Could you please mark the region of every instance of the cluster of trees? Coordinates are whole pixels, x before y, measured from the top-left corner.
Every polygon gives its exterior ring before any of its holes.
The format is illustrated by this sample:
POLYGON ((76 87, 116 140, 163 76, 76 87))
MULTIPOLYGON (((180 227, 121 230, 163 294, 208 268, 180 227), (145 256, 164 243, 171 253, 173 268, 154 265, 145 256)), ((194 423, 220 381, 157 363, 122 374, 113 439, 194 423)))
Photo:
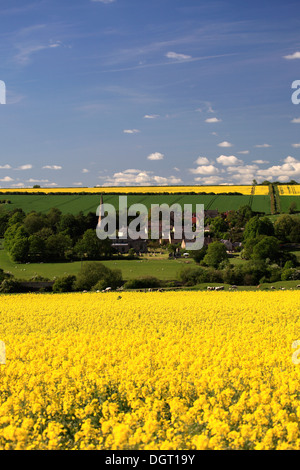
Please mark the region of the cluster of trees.
POLYGON ((191 286, 203 283, 223 283, 233 285, 238 285, 255 286, 262 283, 274 283, 278 281, 295 280, 300 280, 300 269, 295 268, 291 261, 287 261, 282 269, 277 263, 270 263, 264 260, 252 260, 247 263, 235 266, 229 263, 225 266, 219 268, 199 266, 198 268, 186 267, 182 268, 178 275, 178 279, 184 286, 191 286))
POLYGON ((30 262, 56 262, 83 259, 97 260, 111 257, 113 253, 110 239, 100 240, 96 235, 95 227, 97 222, 95 213, 90 213, 86 215, 80 213, 76 216, 72 214, 63 214, 58 208, 53 208, 46 214, 40 213, 33 211, 26 215, 23 210, 19 209, 11 212, 0 212, 0 237, 4 237, 5 246, 14 261, 23 263, 30 262))
POLYGON ((207 217, 205 220, 205 225, 209 225, 210 231, 209 235, 216 239, 229 239, 229 238, 233 241, 241 241, 243 238, 243 231, 246 224, 249 220, 255 216, 260 216, 263 214, 253 212, 250 206, 246 205, 239 208, 239 210, 231 210, 221 214, 214 218, 207 217))
MULTIPOLYGON (((274 282, 282 280, 300 280, 300 271, 298 264, 297 257, 286 249, 287 244, 300 243, 300 218, 285 214, 277 218, 274 224, 268 217, 253 216, 248 212, 247 221, 242 231, 243 246, 241 256, 246 262, 236 266, 232 265, 224 244, 217 240, 197 251, 191 251, 190 254, 199 266, 196 270, 189 267, 183 269, 179 274, 179 280, 186 285, 193 285, 206 282, 221 282, 239 285, 255 285, 261 282, 274 282)), ((229 223, 225 217, 223 226, 220 220, 213 226, 222 229, 229 223)), ((238 221, 237 214, 233 214, 233 220, 238 221)))

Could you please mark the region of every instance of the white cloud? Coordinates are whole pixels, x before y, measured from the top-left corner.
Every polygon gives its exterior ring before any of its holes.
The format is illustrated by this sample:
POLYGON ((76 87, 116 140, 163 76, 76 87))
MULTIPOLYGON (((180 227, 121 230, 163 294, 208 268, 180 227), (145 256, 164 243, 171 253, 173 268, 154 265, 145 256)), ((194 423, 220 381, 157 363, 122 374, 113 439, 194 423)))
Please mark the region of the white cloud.
POLYGON ((204 185, 217 185, 224 184, 224 180, 219 176, 211 176, 207 177, 198 177, 194 178, 195 182, 198 182, 204 185))
POLYGON ((296 144, 292 144, 291 143, 292 147, 296 148, 300 148, 300 143, 294 143, 296 144))
POLYGON ((22 165, 15 169, 18 170, 27 170, 32 169, 33 166, 30 164, 26 164, 22 165))
POLYGON ((0 166, 0 169, 11 169, 11 166, 7 164, 0 166))
POLYGON ((221 155, 215 160, 219 163, 225 166, 240 164, 244 163, 242 161, 242 160, 237 159, 237 157, 233 156, 234 155, 230 156, 221 155))
POLYGON ((141 132, 137 129, 126 129, 122 131, 124 132, 122 133, 129 134, 135 134, 141 132))
POLYGON ((147 159, 150 160, 162 160, 164 158, 164 154, 163 154, 159 152, 154 152, 156 153, 153 153, 149 155, 148 155, 147 159))
POLYGON ((122 185, 133 186, 140 185, 144 186, 157 185, 171 185, 182 184, 182 180, 179 178, 174 176, 164 177, 155 175, 150 171, 143 171, 135 169, 128 169, 121 172, 115 173, 112 177, 108 177, 103 185, 104 186, 115 186, 122 185))
POLYGON ((239 166, 228 166, 227 168, 227 172, 230 173, 236 173, 242 175, 254 175, 255 171, 259 168, 257 165, 241 165, 239 166))
POLYGON ((253 160, 253 163, 260 164, 266 164, 270 162, 268 161, 259 159, 257 160, 253 160))
POLYGON ((291 123, 300 123, 300 118, 295 118, 291 120, 291 123))
POLYGON ((284 56, 285 59, 291 60, 296 59, 300 59, 300 52, 298 51, 294 53, 289 55, 284 56))
POLYGON ((49 180, 45 179, 42 179, 42 180, 30 178, 30 179, 25 182, 32 183, 49 183, 49 180))
POLYGON ((221 119, 219 119, 215 117, 211 118, 208 118, 204 121, 207 123, 214 123, 221 122, 221 119))
POLYGON ((237 152, 239 154, 245 154, 245 155, 250 153, 249 150, 246 150, 237 152))
POLYGON ((147 114, 143 117, 146 119, 155 119, 159 117, 159 115, 157 114, 147 114))
POLYGON ((257 148, 267 148, 271 147, 271 145, 269 144, 264 143, 266 144, 259 144, 254 146, 257 148))
POLYGON ((166 55, 167 58, 178 60, 184 60, 191 59, 191 56, 189 55, 182 54, 174 52, 168 52, 166 55))
POLYGON ((194 169, 190 169, 190 172, 194 174, 204 174, 204 175, 217 173, 220 171, 213 165, 201 165, 194 169))
POLYGON ((98 3, 102 3, 107 4, 112 3, 116 0, 90 0, 93 2, 98 3))
POLYGON ((195 162, 196 164, 200 165, 204 165, 209 164, 209 160, 205 157, 203 157, 199 156, 195 162))
POLYGON ((7 176, 1 179, 0 180, 2 182, 10 182, 14 181, 11 177, 7 176))
POLYGON ((85 168, 83 170, 82 168, 82 173, 89 173, 89 170, 85 168))
POLYGON ((220 143, 217 145, 220 147, 232 147, 232 144, 226 141, 224 141, 220 143))
POLYGON ((285 158, 284 161, 286 163, 297 163, 297 161, 294 157, 290 156, 289 156, 285 158))
POLYGON ((235 180, 236 184, 243 184, 247 185, 252 184, 253 178, 254 180, 254 176, 252 173, 248 174, 242 174, 238 173, 240 174, 234 175, 231 177, 235 180))
POLYGON ((281 165, 274 165, 266 169, 262 169, 257 171, 258 176, 270 177, 275 178, 280 181, 284 182, 289 180, 286 178, 292 178, 294 179, 300 176, 300 161, 293 157, 289 156, 284 159, 284 163, 281 165))
POLYGON ((62 168, 61 166, 57 165, 48 165, 41 167, 44 169, 57 170, 61 170, 62 168))

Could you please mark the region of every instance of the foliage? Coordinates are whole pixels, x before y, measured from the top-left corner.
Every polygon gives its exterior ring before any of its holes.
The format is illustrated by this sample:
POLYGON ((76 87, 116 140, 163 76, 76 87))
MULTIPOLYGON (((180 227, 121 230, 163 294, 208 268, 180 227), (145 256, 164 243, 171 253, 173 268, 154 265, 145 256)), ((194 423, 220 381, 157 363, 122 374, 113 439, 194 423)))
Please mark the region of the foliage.
POLYGON ((124 288, 127 289, 132 289, 151 288, 156 288, 161 286, 161 281, 155 277, 153 276, 142 276, 140 277, 135 279, 129 280, 124 284, 124 288))
POLYGON ((261 217, 257 215, 253 217, 246 223, 244 233, 244 240, 247 241, 247 240, 255 238, 261 235, 273 236, 274 234, 274 228, 272 223, 268 217, 261 217))
POLYGON ((57 279, 56 279, 53 285, 53 292, 57 293, 60 292, 72 292, 74 289, 74 284, 76 280, 76 276, 72 275, 66 275, 57 279))
POLYGON ((224 244, 218 241, 216 241, 208 245, 207 253, 205 255, 203 260, 205 264, 216 268, 223 261, 228 259, 228 254, 227 256, 226 248, 224 244))
POLYGON ((89 263, 84 263, 82 269, 78 275, 74 284, 74 290, 81 290, 102 289, 108 287, 114 288, 119 287, 122 283, 122 275, 120 270, 114 270, 109 268, 105 266, 100 262, 89 263))

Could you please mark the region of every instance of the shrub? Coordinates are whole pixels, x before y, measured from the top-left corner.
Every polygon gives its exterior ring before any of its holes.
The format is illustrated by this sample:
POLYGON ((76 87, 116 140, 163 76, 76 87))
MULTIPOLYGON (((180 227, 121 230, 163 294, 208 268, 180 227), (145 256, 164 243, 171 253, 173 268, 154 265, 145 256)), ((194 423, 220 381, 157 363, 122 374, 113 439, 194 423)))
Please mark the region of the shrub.
POLYGON ((22 292, 23 290, 21 284, 17 281, 13 279, 4 279, 1 283, 0 288, 0 292, 3 293, 15 293, 22 292))
POLYGON ((77 276, 74 286, 74 290, 90 290, 95 287, 95 289, 98 282, 102 281, 101 285, 101 289, 104 287, 102 286, 116 288, 122 284, 122 275, 120 270, 112 270, 105 266, 100 262, 90 262, 84 264, 81 272, 77 276))
POLYGON ((134 279, 128 281, 124 284, 124 288, 129 289, 149 288, 153 288, 160 287, 161 285, 161 281, 155 277, 153 276, 142 276, 142 277, 134 279))
POLYGON ((179 271, 178 276, 178 280, 183 284, 187 286, 191 286, 195 285, 199 283, 207 282, 209 281, 209 277, 208 270, 200 267, 195 269, 196 268, 188 267, 184 267, 179 271))
POLYGON ((74 283, 76 280, 76 276, 72 275, 67 275, 56 279, 56 280, 53 286, 53 292, 72 292, 74 289, 74 283))

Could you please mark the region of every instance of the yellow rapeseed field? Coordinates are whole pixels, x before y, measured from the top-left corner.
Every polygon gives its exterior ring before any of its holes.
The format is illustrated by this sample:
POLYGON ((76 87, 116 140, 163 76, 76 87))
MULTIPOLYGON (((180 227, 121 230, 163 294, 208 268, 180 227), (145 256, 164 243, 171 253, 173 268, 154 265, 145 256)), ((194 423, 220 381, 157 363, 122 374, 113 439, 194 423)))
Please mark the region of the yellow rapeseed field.
POLYGON ((128 186, 124 187, 119 187, 115 186, 111 187, 73 188, 75 187, 65 188, 4 188, 0 188, 0 193, 7 193, 12 192, 21 193, 25 192, 32 193, 102 193, 104 194, 109 193, 125 194, 132 193, 167 193, 171 194, 182 193, 188 193, 190 192, 199 193, 203 192, 208 193, 212 192, 216 194, 232 192, 238 192, 244 195, 269 195, 269 186, 236 185, 200 186, 196 186, 136 186, 132 187, 128 186))
POLYGON ((1 295, 0 300, 0 338, 6 346, 6 363, 0 366, 0 449, 51 449, 146 449, 150 450, 245 449, 300 449, 300 368, 294 343, 300 339, 300 295, 297 291, 245 292, 143 292, 1 295))
POLYGON ((278 190, 280 195, 284 196, 289 195, 295 195, 299 196, 300 194, 300 185, 278 185, 278 190))

